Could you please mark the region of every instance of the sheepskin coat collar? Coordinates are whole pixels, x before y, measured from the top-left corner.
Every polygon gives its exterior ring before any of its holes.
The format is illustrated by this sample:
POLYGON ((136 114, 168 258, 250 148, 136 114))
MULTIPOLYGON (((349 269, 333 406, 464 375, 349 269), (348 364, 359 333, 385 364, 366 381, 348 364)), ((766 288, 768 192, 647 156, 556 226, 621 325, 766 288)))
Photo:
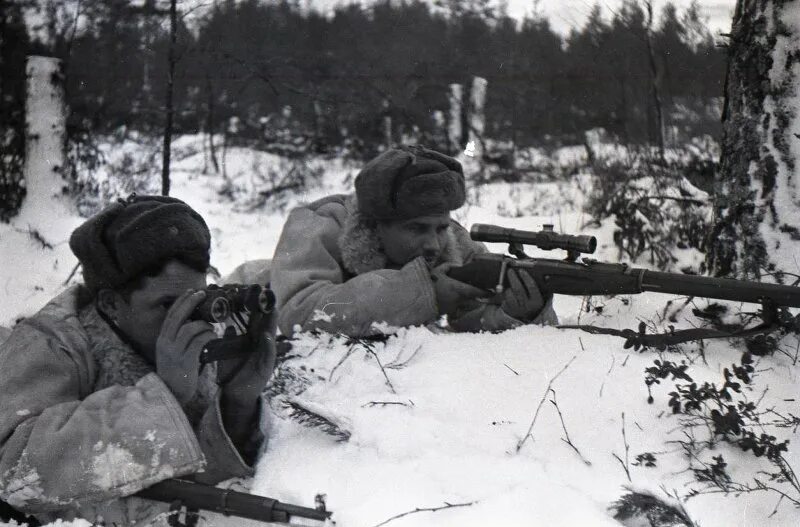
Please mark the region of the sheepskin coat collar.
MULTIPOLYGON (((355 193, 346 197, 344 205, 348 213, 344 221, 342 231, 338 241, 344 268, 354 276, 373 271, 387 268, 389 264, 373 222, 366 219, 359 211, 355 193)), ((463 264, 467 256, 461 247, 469 247, 473 245, 466 230, 453 220, 451 220, 451 227, 448 231, 447 243, 441 255, 438 265, 446 263, 463 264)))

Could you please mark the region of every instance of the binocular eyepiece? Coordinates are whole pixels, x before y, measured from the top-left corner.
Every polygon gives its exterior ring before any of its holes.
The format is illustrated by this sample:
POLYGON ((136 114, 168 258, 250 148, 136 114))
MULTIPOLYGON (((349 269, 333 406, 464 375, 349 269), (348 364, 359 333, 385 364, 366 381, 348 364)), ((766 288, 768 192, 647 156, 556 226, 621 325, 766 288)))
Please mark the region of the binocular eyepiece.
POLYGON ((273 310, 276 302, 274 294, 269 288, 255 284, 251 285, 233 284, 219 286, 212 284, 205 289, 206 299, 195 309, 190 318, 194 320, 200 320, 212 323, 223 323, 236 313, 248 312, 253 313, 259 311, 267 315, 273 310))
POLYGON ((544 250, 561 249, 574 253, 593 253, 598 245, 595 236, 559 234, 553 231, 551 226, 547 226, 543 231, 529 231, 507 228, 486 224, 474 224, 471 229, 470 234, 472 240, 493 243, 502 243, 532 245, 544 250))

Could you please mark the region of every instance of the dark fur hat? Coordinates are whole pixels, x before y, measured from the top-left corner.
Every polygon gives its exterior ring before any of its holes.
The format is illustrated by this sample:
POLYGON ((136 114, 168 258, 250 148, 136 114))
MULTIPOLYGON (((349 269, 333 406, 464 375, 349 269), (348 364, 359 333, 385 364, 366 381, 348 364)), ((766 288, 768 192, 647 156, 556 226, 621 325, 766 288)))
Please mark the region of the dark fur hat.
POLYGON ((203 218, 189 206, 178 199, 161 196, 140 196, 132 195, 127 199, 113 203, 89 219, 71 234, 70 247, 82 265, 85 285, 94 293, 103 288, 116 289, 137 277, 142 273, 162 265, 171 259, 179 259, 197 268, 205 268, 209 266, 210 232, 203 218))
POLYGON ((388 150, 366 164, 356 178, 355 187, 359 212, 366 217, 374 219, 405 219, 426 215, 447 212, 458 208, 463 205, 466 195, 463 171, 459 162, 449 156, 417 146, 388 150))

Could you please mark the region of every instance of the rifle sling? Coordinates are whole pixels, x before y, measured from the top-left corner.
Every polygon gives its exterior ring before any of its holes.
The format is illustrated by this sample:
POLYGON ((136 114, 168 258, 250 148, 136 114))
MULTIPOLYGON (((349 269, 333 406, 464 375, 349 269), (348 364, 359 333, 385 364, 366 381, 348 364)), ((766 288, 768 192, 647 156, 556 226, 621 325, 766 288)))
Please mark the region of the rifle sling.
POLYGON ((637 350, 641 347, 651 347, 662 350, 669 346, 689 341, 722 338, 743 338, 768 333, 778 328, 776 324, 763 323, 754 327, 731 332, 707 328, 697 328, 652 334, 647 334, 629 329, 620 330, 611 328, 606 328, 589 325, 560 325, 555 327, 562 329, 579 329, 588 333, 618 336, 626 339, 625 348, 633 347, 637 350))

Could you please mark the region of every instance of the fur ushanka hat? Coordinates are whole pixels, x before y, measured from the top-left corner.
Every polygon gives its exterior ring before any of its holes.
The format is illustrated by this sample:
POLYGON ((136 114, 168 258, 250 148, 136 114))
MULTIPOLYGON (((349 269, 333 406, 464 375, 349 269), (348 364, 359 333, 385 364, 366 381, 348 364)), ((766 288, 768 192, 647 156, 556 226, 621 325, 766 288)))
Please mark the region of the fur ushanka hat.
POLYGON ((366 164, 355 179, 355 188, 359 211, 364 217, 381 220, 390 219, 407 219, 415 217, 446 212, 456 209, 463 205, 466 195, 463 171, 459 162, 451 157, 419 146, 388 150, 366 164))
POLYGON ((70 240, 70 247, 82 265, 85 285, 94 293, 104 288, 115 289, 124 285, 144 272, 154 269, 172 259, 179 259, 198 268, 208 268, 210 255, 210 232, 203 218, 183 201, 173 198, 161 196, 137 196, 133 194, 125 200, 121 199, 111 204, 73 231, 70 240))

